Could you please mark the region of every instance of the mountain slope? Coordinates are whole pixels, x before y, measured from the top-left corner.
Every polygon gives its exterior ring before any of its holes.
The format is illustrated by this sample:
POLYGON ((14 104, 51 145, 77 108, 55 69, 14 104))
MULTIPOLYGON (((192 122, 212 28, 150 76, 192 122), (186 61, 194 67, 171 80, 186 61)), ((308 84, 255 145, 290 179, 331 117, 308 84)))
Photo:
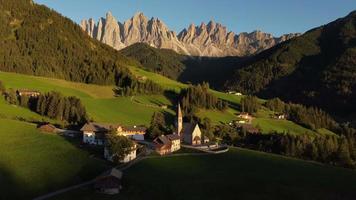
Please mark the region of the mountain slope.
POLYGON ((35 75, 48 76, 81 82, 103 84, 113 84, 115 81, 115 72, 121 71, 122 67, 136 63, 127 58, 108 46, 104 45, 86 35, 81 28, 70 20, 44 6, 38 5, 29 0, 0 0, 0 70, 35 75))
POLYGON ((226 82, 226 87, 230 89, 243 91, 249 93, 256 93, 266 97, 277 96, 289 100, 311 105, 315 105, 335 113, 343 114, 356 113, 356 108, 355 104, 356 100, 356 12, 354 11, 345 17, 315 29, 309 31, 303 35, 263 52, 250 60, 244 67, 235 71, 233 78, 226 82))
POLYGON ((158 73, 172 79, 188 83, 196 83, 207 82, 214 88, 221 88, 228 75, 232 74, 233 70, 239 67, 235 64, 245 60, 239 57, 220 57, 216 58, 212 57, 193 57, 179 54, 172 50, 166 49, 160 49, 152 47, 144 43, 136 43, 119 51, 121 53, 138 61, 144 69, 153 72, 158 73))
POLYGON ((232 32, 228 32, 226 27, 211 20, 208 24, 202 23, 199 27, 192 24, 188 28, 181 31, 178 35, 172 31, 160 20, 156 18, 149 19, 141 13, 138 13, 128 20, 123 23, 118 22, 109 11, 104 18, 100 18, 97 25, 93 19, 86 20, 82 20, 81 25, 82 29, 87 32, 90 36, 118 50, 136 43, 141 42, 146 43, 153 47, 173 50, 178 53, 193 56, 207 56, 212 57, 235 56, 244 56, 254 54, 298 35, 299 34, 286 34, 279 37, 274 37, 270 34, 264 33, 260 31, 255 31, 251 33, 242 33, 237 35, 232 32))

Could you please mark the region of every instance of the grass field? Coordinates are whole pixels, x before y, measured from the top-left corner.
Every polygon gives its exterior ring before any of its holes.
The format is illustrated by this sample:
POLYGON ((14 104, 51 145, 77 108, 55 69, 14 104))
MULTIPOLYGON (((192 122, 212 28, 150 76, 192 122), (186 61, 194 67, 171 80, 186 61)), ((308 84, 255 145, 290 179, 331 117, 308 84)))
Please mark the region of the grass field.
POLYGON ((81 198, 86 199, 129 199, 133 200, 146 199, 175 199, 194 200, 203 199, 208 200, 231 199, 317 199, 325 200, 326 199, 353 199, 356 195, 356 172, 351 170, 320 165, 315 163, 288 158, 276 155, 235 148, 225 154, 201 156, 167 157, 161 157, 144 160, 131 168, 125 173, 123 182, 124 186, 123 193, 117 196, 107 196, 92 192, 87 189, 81 189, 59 196, 53 199, 77 199, 81 198))
MULTIPOLYGON (((58 91, 67 96, 71 95, 81 98, 88 111, 90 118, 99 122, 105 122, 120 123, 130 125, 149 125, 151 117, 154 112, 162 112, 170 119, 174 119, 175 108, 171 101, 164 95, 136 96, 132 99, 129 97, 113 97, 113 86, 103 86, 70 82, 62 80, 24 75, 13 73, 0 72, 0 80, 2 80, 7 88, 22 88, 35 89, 45 93, 53 90, 58 91), (161 109, 158 105, 168 105, 168 109, 161 109)), ((227 123, 235 119, 239 109, 240 101, 242 97, 211 90, 216 96, 230 102, 231 108, 224 112, 209 110, 202 110, 197 114, 201 117, 207 117, 211 119, 214 124, 227 123)), ((299 125, 289 121, 274 120, 267 117, 271 112, 267 110, 261 110, 258 114, 258 118, 255 120, 254 125, 259 125, 263 131, 268 133, 272 130, 280 132, 289 132, 298 134, 307 132, 316 133, 304 128, 299 125)), ((186 85, 175 81, 154 73, 145 71, 132 66, 131 71, 138 76, 145 76, 149 79, 159 84, 165 88, 174 90, 178 92, 182 88, 186 87, 186 85)), ((330 131, 324 130, 319 133, 330 133, 330 131)), ((27 116, 28 111, 21 110, 23 111, 27 116)))
POLYGON ((65 139, 59 136, 42 133, 38 132, 33 124, 11 120, 4 119, 0 119, 0 199, 29 199, 41 194, 46 193, 85 180, 91 179, 101 172, 107 167, 106 163, 89 157, 88 153, 78 149, 65 139))

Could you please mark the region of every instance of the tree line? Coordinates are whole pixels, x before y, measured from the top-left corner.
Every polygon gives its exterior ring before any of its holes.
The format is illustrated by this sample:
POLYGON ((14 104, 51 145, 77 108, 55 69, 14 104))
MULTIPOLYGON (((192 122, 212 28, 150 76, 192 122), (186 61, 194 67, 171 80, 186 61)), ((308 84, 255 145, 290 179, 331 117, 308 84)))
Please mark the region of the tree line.
POLYGON ((307 133, 295 135, 288 133, 279 133, 275 132, 267 134, 252 134, 248 133, 242 129, 237 129, 234 127, 224 125, 220 125, 215 127, 213 131, 214 137, 221 138, 222 142, 231 145, 243 147, 271 153, 279 154, 297 158, 316 161, 333 165, 351 168, 356 168, 356 130, 346 126, 343 127, 343 135, 340 136, 336 135, 312 135, 307 133))
POLYGON ((198 108, 209 109, 213 109, 224 110, 228 107, 228 103, 227 102, 220 99, 213 95, 209 90, 209 84, 207 83, 201 83, 203 84, 193 85, 189 85, 189 87, 185 89, 182 89, 180 94, 179 97, 181 105, 182 110, 186 116, 193 116, 195 112, 196 113, 198 108))
MULTIPOLYGON (((6 101, 12 104, 21 106, 29 109, 32 111, 44 116, 66 122, 73 125, 82 125, 88 121, 88 116, 85 107, 82 103, 80 99, 72 96, 66 97, 57 92, 52 92, 41 94, 37 97, 30 97, 25 95, 19 96, 13 88, 8 90, 2 90, 6 101)), ((2 83, 0 81, 0 91, 1 87, 2 83)))

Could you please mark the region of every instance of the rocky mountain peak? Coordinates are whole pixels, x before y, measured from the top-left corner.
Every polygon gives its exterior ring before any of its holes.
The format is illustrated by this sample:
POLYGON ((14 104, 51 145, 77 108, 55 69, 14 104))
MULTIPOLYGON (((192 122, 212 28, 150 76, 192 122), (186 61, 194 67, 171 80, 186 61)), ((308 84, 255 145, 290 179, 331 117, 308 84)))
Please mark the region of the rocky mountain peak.
POLYGON ((192 23, 188 28, 184 28, 178 35, 167 27, 163 21, 157 18, 148 18, 141 12, 137 12, 134 16, 123 23, 117 21, 110 11, 106 13, 106 18, 100 18, 96 25, 94 19, 82 20, 80 27, 92 37, 97 39, 117 49, 121 49, 138 42, 146 43, 157 48, 166 48, 174 50, 179 53, 196 56, 243 56, 250 55, 271 47, 276 44, 284 41, 296 36, 296 34, 290 34, 275 38, 270 34, 265 33, 259 30, 249 33, 242 33, 238 35, 231 31, 228 31, 226 27, 221 24, 211 20, 206 24, 203 22, 198 26, 192 23))

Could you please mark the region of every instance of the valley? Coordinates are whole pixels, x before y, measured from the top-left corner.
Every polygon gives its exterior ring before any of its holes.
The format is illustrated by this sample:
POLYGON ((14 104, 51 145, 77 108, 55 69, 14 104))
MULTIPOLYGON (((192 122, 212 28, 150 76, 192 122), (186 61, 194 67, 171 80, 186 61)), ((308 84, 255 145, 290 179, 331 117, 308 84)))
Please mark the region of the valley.
POLYGON ((127 0, 108 2, 71 1, 27 0, 0 0, 0 199, 32 199, 36 200, 53 199, 134 199, 207 199, 330 199, 353 200, 356 195, 356 137, 355 103, 356 97, 356 11, 351 9, 354 3, 344 2, 336 6, 329 2, 313 3, 313 12, 308 11, 309 6, 302 2, 270 3, 264 6, 243 2, 242 10, 240 1, 203 2, 169 2, 158 0, 154 2, 143 1, 138 6, 127 0), (143 13, 154 14, 160 17, 147 18, 143 13), (258 29, 272 30, 270 35, 258 29), (235 34, 232 30, 250 30, 235 34), (100 19, 96 23, 91 16, 100 19), (170 28, 162 20, 169 22, 170 28), (99 18, 106 11, 106 16, 99 18))

